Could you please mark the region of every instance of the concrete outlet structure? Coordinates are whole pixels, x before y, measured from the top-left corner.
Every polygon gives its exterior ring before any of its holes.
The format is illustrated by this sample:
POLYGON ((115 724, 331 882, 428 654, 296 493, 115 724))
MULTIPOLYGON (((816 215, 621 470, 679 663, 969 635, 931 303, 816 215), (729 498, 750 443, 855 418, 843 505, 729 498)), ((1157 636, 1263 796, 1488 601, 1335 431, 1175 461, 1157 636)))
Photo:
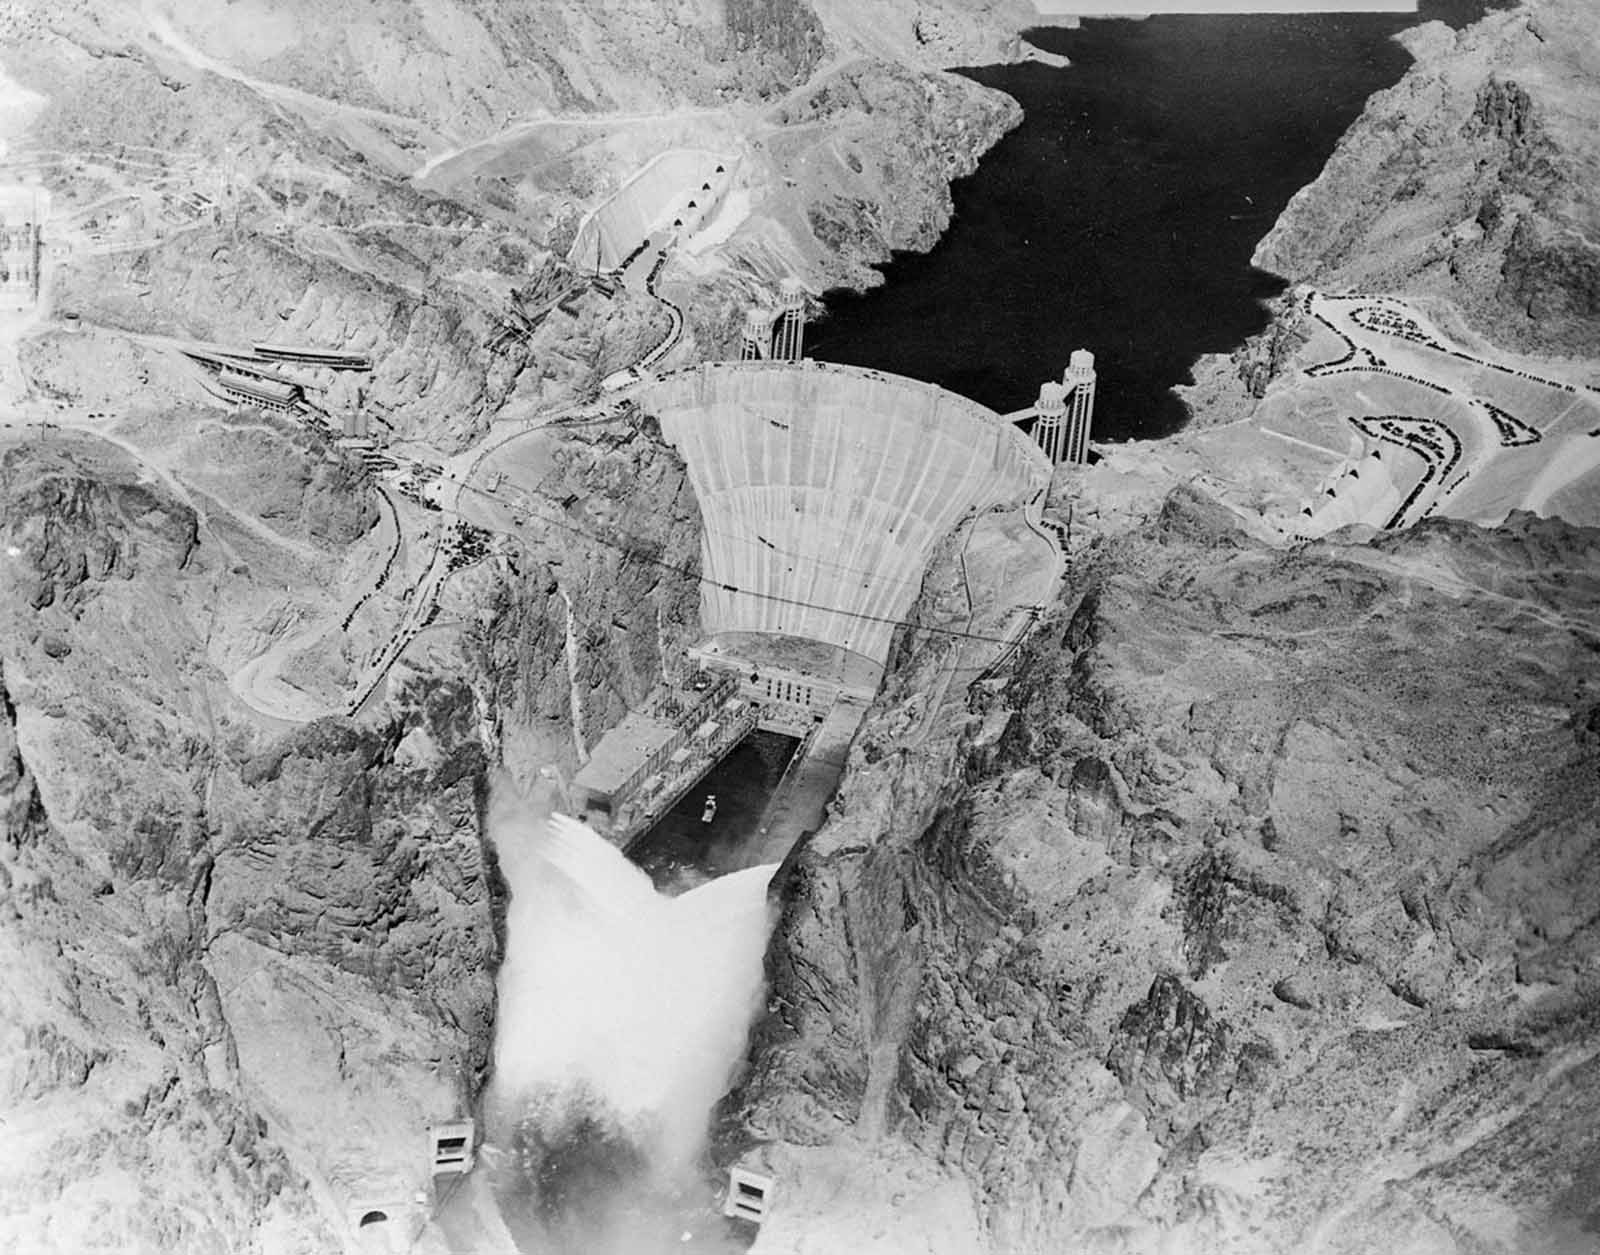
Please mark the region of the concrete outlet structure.
POLYGON ((775 1182, 772 1176, 734 1164, 729 1170, 729 1182, 723 1209, 724 1216, 740 1218, 759 1224, 764 1221, 771 1203, 775 1182))
POLYGON ((800 281, 792 276, 784 279, 780 286, 780 310, 773 334, 772 356, 779 361, 796 362, 802 358, 805 314, 805 290, 800 281))
POLYGON ((467 1119, 434 1126, 429 1129, 428 1136, 433 1175, 469 1172, 475 1163, 475 1120, 467 1119))
POLYGON ((776 312, 766 308, 754 308, 746 312, 741 334, 740 359, 744 361, 765 360, 772 355, 773 324, 777 316, 776 312))
POLYGON ((1096 385, 1096 376, 1093 353, 1080 349, 1072 352, 1063 382, 1070 391, 1070 413, 1067 420, 1067 434, 1063 459, 1073 465, 1087 462, 1089 439, 1096 385))
POLYGON ((425 1222, 425 1211, 412 1200, 384 1198, 353 1199, 347 1206, 347 1218, 353 1249, 374 1255, 398 1255, 413 1248, 425 1222))

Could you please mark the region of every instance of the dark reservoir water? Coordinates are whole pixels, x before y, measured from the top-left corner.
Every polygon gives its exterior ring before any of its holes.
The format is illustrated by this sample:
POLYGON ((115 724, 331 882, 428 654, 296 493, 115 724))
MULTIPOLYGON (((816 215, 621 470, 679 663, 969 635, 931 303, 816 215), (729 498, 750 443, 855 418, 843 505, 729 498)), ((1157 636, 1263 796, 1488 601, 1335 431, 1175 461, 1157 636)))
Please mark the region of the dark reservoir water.
POLYGON ((1043 380, 1059 378, 1073 347, 1095 352, 1099 374, 1094 430, 1097 438, 1153 437, 1177 431, 1187 415, 1170 387, 1191 380, 1190 367, 1202 353, 1229 351, 1267 324, 1260 302, 1283 290, 1283 280, 1250 266, 1253 249, 1295 191, 1313 180, 1370 95, 1398 81, 1411 60, 1392 35, 1429 18, 1464 26, 1500 0, 1424 0, 1419 15, 1353 14, 1166 17, 1086 22, 1081 29, 1030 31, 1030 42, 1073 60, 1065 70, 1029 64, 962 71, 976 81, 1009 93, 1023 105, 1026 120, 983 158, 978 173, 954 186, 955 218, 945 238, 927 255, 900 254, 885 270, 886 286, 864 295, 828 293, 828 315, 807 332, 809 354, 823 360, 874 367, 942 384, 1005 413, 1032 403, 1043 380))

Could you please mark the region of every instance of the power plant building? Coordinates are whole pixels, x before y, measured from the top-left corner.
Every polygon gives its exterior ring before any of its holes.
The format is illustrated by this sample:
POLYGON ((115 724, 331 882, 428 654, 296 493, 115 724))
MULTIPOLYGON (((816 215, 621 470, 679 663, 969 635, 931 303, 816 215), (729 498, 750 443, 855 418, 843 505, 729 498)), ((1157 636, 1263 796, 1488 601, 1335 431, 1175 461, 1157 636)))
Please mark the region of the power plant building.
POLYGON ((38 300, 41 241, 39 195, 35 189, 27 187, 0 188, 0 309, 11 310, 31 309, 38 300))

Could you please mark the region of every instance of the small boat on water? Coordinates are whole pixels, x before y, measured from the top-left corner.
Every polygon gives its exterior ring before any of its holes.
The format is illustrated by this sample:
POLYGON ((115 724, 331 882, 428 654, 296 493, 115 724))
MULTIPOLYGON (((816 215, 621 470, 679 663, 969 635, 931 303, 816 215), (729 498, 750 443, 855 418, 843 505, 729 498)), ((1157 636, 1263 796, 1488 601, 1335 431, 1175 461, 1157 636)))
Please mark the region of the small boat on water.
POLYGON ((717 807, 716 794, 708 794, 704 806, 701 817, 701 823, 710 823, 715 815, 717 807))

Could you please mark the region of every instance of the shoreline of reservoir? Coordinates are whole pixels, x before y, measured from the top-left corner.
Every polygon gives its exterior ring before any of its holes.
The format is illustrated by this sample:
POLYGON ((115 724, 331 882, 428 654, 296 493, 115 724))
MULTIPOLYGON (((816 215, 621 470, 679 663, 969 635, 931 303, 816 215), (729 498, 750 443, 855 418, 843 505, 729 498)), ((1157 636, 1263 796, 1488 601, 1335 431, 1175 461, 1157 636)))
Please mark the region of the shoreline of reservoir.
POLYGON ((1172 388, 1192 382, 1192 366, 1204 355, 1232 352, 1270 323, 1266 303, 1285 289, 1285 280, 1250 265, 1255 248, 1293 196, 1313 180, 1370 97, 1398 81, 1412 61, 1395 34, 1435 17, 1458 26, 1484 12, 1484 0, 1425 0, 1419 13, 1157 16, 1144 21, 1090 20, 1075 28, 1043 27, 1026 32, 1030 44, 1070 62, 1066 69, 1035 61, 959 71, 1020 101, 1025 120, 984 156, 975 175, 953 184, 955 212, 945 236, 926 254, 898 254, 883 267, 884 284, 866 293, 826 292, 826 312, 810 332, 810 350, 818 359, 881 369, 939 384, 1004 413, 1030 405, 1043 381, 1059 378, 1072 348, 1094 351, 1100 376, 1095 423, 1096 439, 1154 438, 1176 433, 1189 415, 1172 388))

